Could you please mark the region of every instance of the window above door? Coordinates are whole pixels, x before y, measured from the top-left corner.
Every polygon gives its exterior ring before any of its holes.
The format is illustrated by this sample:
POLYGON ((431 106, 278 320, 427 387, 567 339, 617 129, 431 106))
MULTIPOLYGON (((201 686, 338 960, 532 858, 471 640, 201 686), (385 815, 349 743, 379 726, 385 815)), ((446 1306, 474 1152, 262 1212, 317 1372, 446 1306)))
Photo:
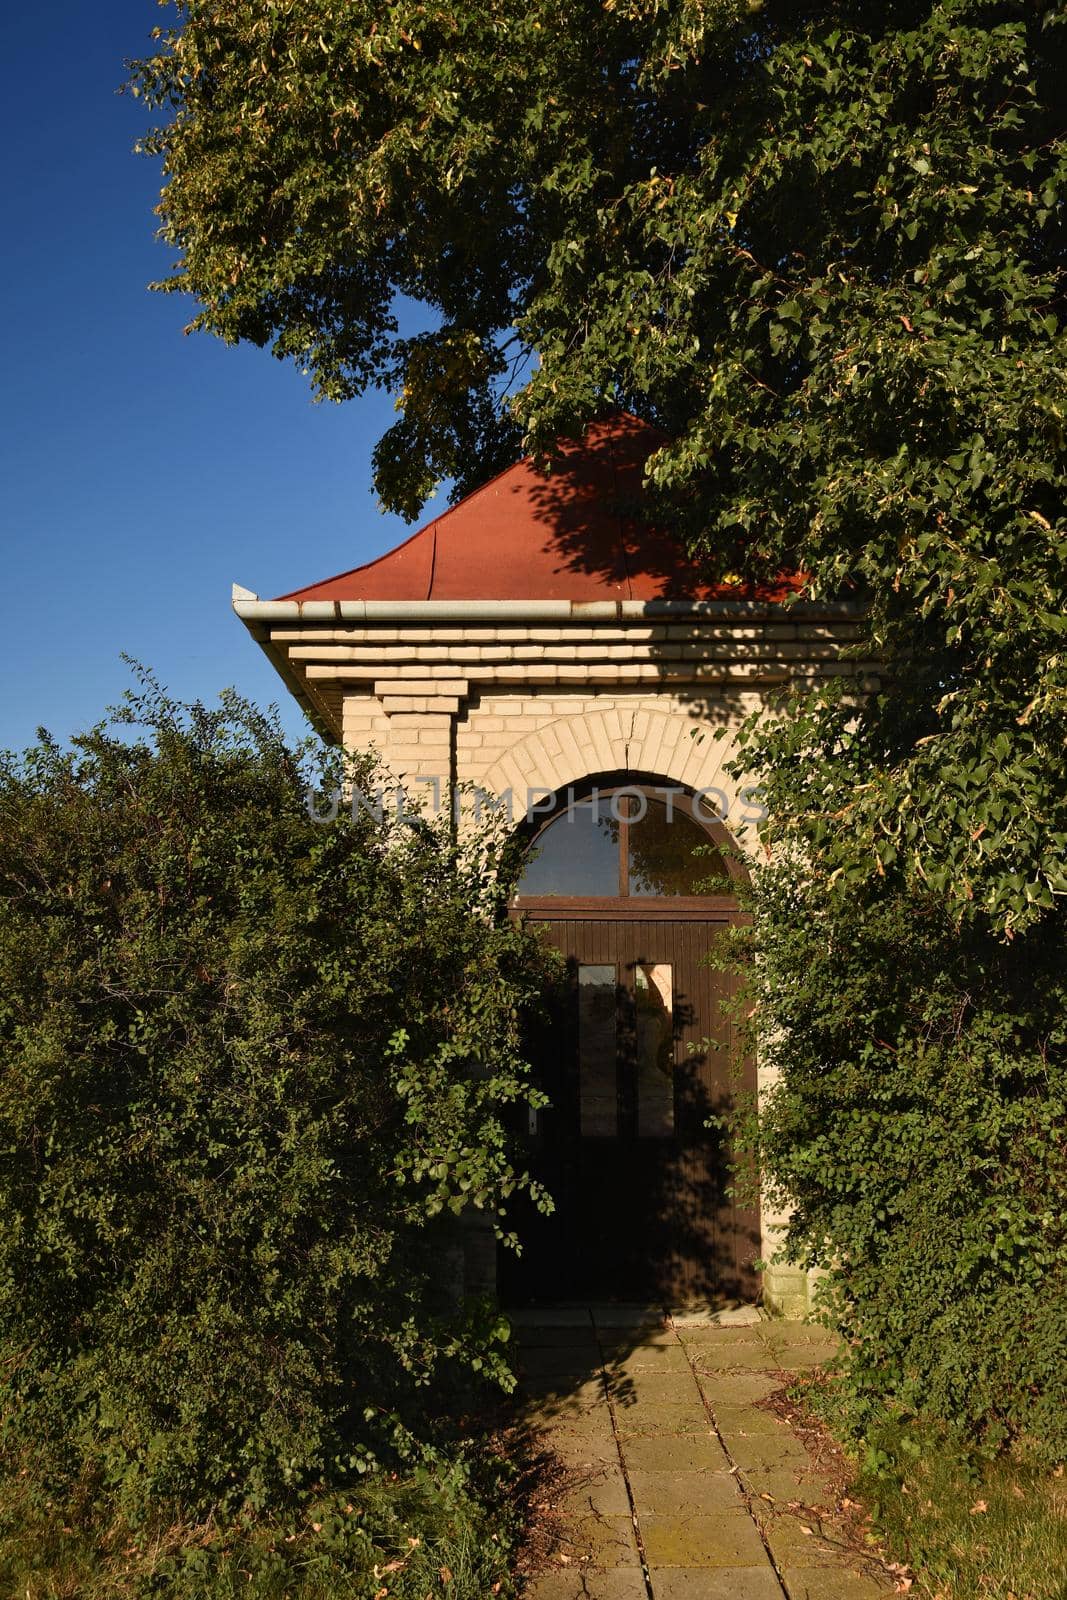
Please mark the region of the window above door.
POLYGON ((735 881, 744 875, 725 828, 702 810, 697 798, 675 786, 648 784, 591 784, 580 797, 567 792, 531 839, 525 871, 516 891, 516 907, 546 915, 611 913, 616 916, 641 917, 697 911, 706 916, 720 900, 724 909, 736 908, 735 881))

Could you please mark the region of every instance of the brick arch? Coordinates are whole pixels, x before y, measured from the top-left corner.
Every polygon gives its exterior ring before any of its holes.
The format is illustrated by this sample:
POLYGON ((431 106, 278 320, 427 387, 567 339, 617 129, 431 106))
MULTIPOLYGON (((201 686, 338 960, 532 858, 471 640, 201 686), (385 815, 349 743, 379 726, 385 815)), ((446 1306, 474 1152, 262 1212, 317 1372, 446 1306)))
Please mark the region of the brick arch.
POLYGON ((517 813, 523 808, 526 791, 533 788, 555 792, 603 772, 630 772, 651 775, 698 790, 716 787, 726 797, 726 824, 742 849, 752 857, 755 853, 754 829, 741 826, 748 810, 741 799, 737 782, 724 769, 737 750, 731 729, 719 739, 711 725, 687 716, 681 709, 670 712, 642 707, 631 709, 616 705, 611 708, 590 707, 574 715, 558 717, 517 740, 486 773, 481 785, 496 796, 511 788, 517 813))

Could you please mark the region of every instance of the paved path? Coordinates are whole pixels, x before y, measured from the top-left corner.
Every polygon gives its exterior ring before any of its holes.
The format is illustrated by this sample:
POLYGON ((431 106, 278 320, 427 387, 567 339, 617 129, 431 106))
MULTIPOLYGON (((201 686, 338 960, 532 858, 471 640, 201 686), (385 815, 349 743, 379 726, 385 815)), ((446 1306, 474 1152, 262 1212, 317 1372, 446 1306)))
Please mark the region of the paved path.
POLYGON ((823 1331, 806 1325, 768 1321, 727 1327, 685 1318, 666 1320, 643 1312, 595 1308, 589 1311, 547 1310, 515 1318, 524 1375, 525 1415, 569 1470, 561 1500, 562 1536, 553 1569, 533 1580, 527 1600, 866 1600, 886 1596, 886 1586, 865 1573, 835 1535, 830 1487, 789 1425, 755 1404, 788 1381, 784 1374, 818 1365, 833 1352, 823 1331))

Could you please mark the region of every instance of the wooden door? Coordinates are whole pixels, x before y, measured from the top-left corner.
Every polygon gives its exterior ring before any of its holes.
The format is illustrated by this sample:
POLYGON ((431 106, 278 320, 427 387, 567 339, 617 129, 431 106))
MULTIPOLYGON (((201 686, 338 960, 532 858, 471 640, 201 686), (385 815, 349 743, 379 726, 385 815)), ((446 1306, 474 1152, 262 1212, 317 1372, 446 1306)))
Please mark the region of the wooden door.
POLYGON ((566 958, 565 977, 549 1001, 547 1025, 532 1045, 539 1076, 552 1101, 528 1136, 530 1164, 555 1198, 556 1210, 548 1219, 526 1213, 519 1221, 523 1257, 501 1253, 502 1292, 512 1301, 610 1299, 677 1305, 752 1300, 759 1289, 752 1263, 760 1251, 756 1211, 736 1208, 726 1191, 729 1178, 723 1132, 707 1126, 709 1117, 723 1113, 736 1086, 733 1031, 720 1012, 733 980, 702 960, 731 917, 724 906, 712 917, 641 915, 633 901, 625 917, 567 915, 561 907, 544 925, 544 933, 566 958))

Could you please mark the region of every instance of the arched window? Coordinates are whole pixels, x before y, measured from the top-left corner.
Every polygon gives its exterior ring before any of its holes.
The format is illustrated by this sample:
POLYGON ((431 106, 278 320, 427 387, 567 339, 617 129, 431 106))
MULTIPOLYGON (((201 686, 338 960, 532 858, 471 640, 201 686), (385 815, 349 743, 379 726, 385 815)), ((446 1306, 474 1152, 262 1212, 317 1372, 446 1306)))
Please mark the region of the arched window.
POLYGON ((692 795, 673 786, 640 783, 609 786, 597 785, 580 797, 560 796, 555 810, 532 839, 527 866, 515 896, 519 908, 541 902, 626 900, 636 902, 631 911, 636 916, 652 901, 699 901, 731 895, 732 881, 743 874, 732 856, 728 835, 716 820, 706 815, 692 795))

